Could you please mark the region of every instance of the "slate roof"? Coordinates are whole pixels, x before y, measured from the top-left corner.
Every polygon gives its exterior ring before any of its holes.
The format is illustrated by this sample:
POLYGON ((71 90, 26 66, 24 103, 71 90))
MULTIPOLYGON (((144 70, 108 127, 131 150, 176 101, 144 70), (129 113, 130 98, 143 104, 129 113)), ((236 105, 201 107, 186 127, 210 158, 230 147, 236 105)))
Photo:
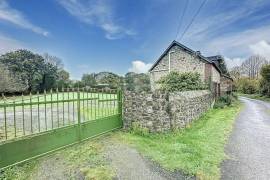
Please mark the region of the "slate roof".
POLYGON ((213 56, 207 57, 208 60, 212 62, 217 61, 221 59, 222 59, 224 58, 220 55, 215 55, 217 56, 213 56))

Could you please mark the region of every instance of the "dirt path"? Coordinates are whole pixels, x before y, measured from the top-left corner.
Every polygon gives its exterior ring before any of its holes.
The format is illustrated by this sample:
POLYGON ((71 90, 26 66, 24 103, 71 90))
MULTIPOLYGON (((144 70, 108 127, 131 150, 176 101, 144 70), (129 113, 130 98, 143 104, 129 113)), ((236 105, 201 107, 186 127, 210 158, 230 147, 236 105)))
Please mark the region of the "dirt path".
MULTIPOLYGON (((180 172, 171 172, 167 171, 143 156, 135 149, 115 139, 108 135, 97 139, 87 141, 82 143, 41 158, 36 161, 33 161, 33 168, 29 169, 25 169, 23 174, 19 168, 17 171, 11 171, 11 173, 19 173, 18 176, 9 179, 20 179, 43 180, 54 180, 71 179, 86 180, 88 179, 83 172, 83 169, 90 169, 94 167, 100 167, 105 166, 113 171, 114 180, 176 180, 193 179, 182 175, 180 172), (26 177, 28 178, 21 178, 26 177)), ((97 180, 101 180, 99 176, 96 176, 97 180)))
POLYGON ((161 173, 154 170, 149 167, 145 161, 139 154, 136 150, 122 144, 112 144, 107 148, 107 152, 106 153, 108 158, 111 162, 112 165, 115 169, 117 173, 117 178, 121 180, 132 180, 136 179, 145 180, 165 180, 165 179, 161 174, 161 173))
POLYGON ((141 155, 137 150, 125 144, 113 141, 113 143, 107 143, 105 156, 106 156, 112 166, 116 171, 117 179, 122 180, 177 180, 192 179, 192 177, 187 177, 178 172, 170 172, 165 170, 158 165, 149 160, 141 155))
POLYGON ((233 179, 242 180, 255 179, 262 180, 266 180, 270 179, 270 103, 265 102, 246 98, 241 98, 241 101, 245 103, 245 107, 239 115, 236 121, 234 129, 228 144, 226 148, 226 152, 229 156, 230 159, 226 160, 222 165, 222 179, 226 180, 233 179))

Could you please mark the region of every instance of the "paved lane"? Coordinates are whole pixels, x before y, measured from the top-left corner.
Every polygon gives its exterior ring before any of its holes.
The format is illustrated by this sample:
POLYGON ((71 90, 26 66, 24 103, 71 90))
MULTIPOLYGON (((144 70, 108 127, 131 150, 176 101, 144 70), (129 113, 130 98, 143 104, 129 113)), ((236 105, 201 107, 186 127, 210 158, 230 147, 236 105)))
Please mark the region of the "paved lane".
POLYGON ((229 159, 225 161, 222 165, 222 179, 226 180, 230 179, 245 180, 253 179, 252 180, 270 180, 270 103, 265 102, 242 97, 239 99, 244 103, 244 107, 242 111, 239 115, 235 123, 234 129, 229 140, 226 150, 227 155, 229 155, 229 159))

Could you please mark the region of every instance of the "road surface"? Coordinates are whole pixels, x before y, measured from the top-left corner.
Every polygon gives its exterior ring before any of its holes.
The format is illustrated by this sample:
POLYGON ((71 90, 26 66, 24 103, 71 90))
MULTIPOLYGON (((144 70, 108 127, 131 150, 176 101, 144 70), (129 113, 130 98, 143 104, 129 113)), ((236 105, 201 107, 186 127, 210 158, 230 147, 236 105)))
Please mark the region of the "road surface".
POLYGON ((235 179, 240 180, 269 180, 270 178, 270 103, 265 102, 242 97, 239 99, 244 103, 244 107, 237 118, 234 128, 226 148, 226 154, 230 157, 222 165, 222 179, 227 180, 235 179))

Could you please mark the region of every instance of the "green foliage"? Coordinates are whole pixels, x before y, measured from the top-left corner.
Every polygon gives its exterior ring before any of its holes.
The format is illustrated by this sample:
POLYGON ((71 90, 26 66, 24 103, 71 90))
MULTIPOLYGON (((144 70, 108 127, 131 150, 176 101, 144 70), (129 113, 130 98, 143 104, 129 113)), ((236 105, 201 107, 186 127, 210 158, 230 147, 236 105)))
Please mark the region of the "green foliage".
POLYGON ((0 93, 8 93, 21 92, 25 90, 26 88, 26 86, 20 82, 19 78, 11 74, 7 67, 5 65, 1 64, 0 65, 0 93))
POLYGON ((229 75, 229 72, 228 72, 226 64, 224 58, 221 58, 219 59, 217 64, 220 69, 222 73, 222 74, 229 75))
POLYGON ((145 127, 141 127, 138 122, 133 122, 132 124, 131 133, 134 134, 142 136, 148 136, 149 134, 149 129, 145 127))
POLYGON ((78 80, 72 80, 74 81, 70 81, 72 82, 71 85, 73 88, 82 88, 86 86, 80 81, 78 80))
POLYGON ((226 106, 231 106, 234 98, 236 96, 228 95, 224 95, 219 97, 218 98, 215 103, 214 106, 214 108, 224 108, 226 106))
POLYGON ((33 180, 38 178, 43 179, 47 176, 48 177, 55 177, 55 174, 57 174, 57 178, 62 179, 78 179, 78 172, 82 179, 91 180, 110 180, 115 177, 115 173, 109 165, 104 157, 103 152, 103 146, 100 142, 102 138, 99 138, 95 140, 92 139, 69 147, 59 151, 55 153, 50 154, 50 156, 46 156, 18 165, 8 168, 4 170, 0 171, 0 179, 7 180, 33 180), (47 171, 46 168, 49 169, 51 168, 45 166, 52 166, 52 164, 57 167, 53 172, 47 171), (44 168, 45 173, 47 174, 42 177, 39 177, 41 172, 44 168))
POLYGON ((122 88, 123 84, 123 77, 120 76, 111 72, 102 72, 95 74, 95 78, 97 82, 98 85, 105 85, 110 88, 122 88))
POLYGON ((235 118, 240 109, 238 103, 234 106, 226 107, 223 109, 212 109, 199 119, 193 122, 190 127, 181 131, 159 134, 149 134, 148 137, 130 133, 120 133, 120 139, 135 146, 141 153, 158 163, 165 169, 173 171, 181 171, 190 175, 195 175, 200 179, 220 179, 220 164, 225 158, 224 146, 225 146, 235 118))
POLYGON ((131 72, 130 72, 125 75, 125 88, 129 91, 141 92, 144 91, 150 91, 151 87, 150 86, 150 78, 148 74, 141 73, 139 74, 131 72))
POLYGON ((81 171, 84 175, 86 180, 111 180, 115 178, 115 172, 110 169, 111 168, 104 166, 100 166, 102 167, 88 168, 81 169, 81 171))
POLYGON ((238 100, 238 96, 236 92, 232 92, 231 94, 234 100, 238 100))
POLYGON ((161 86, 161 89, 169 92, 178 91, 195 90, 202 89, 206 89, 206 85, 203 84, 201 80, 200 75, 197 73, 189 73, 191 72, 185 73, 171 72, 166 76, 162 77, 158 82, 161 86))
POLYGON ((81 81, 83 85, 84 84, 86 86, 91 87, 95 86, 97 83, 95 78, 95 74, 83 74, 81 81))
POLYGON ((261 81, 260 82, 260 86, 261 94, 270 97, 270 65, 264 65, 261 69, 260 73, 262 77, 261 81))
POLYGON ((259 86, 259 81, 255 79, 243 78, 239 78, 241 79, 238 79, 235 83, 238 93, 239 92, 246 94, 253 94, 257 92, 258 92, 259 86))
POLYGON ((70 79, 69 71, 68 73, 66 70, 62 69, 58 71, 57 74, 58 74, 57 76, 57 80, 56 82, 57 86, 61 88, 62 87, 66 87, 64 88, 68 87, 72 87, 71 85, 72 83, 70 79))
POLYGON ((56 82, 58 69, 57 63, 54 62, 55 57, 45 56, 48 57, 46 60, 41 56, 30 51, 26 50, 19 50, 7 53, 0 56, 0 63, 6 66, 12 75, 17 77, 18 80, 27 87, 28 91, 40 91, 54 87, 56 82))

